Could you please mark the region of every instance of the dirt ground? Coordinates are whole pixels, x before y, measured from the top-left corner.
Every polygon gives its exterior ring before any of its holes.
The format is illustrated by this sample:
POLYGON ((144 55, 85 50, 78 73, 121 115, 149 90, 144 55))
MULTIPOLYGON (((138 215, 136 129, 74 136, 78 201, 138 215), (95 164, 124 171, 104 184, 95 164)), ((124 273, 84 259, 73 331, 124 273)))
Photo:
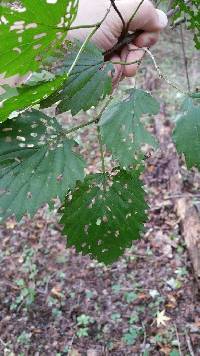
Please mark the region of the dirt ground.
MULTIPOLYGON (((149 219, 144 236, 117 262, 111 266, 106 267, 78 254, 72 249, 66 249, 66 241, 61 235, 61 228, 57 223, 56 212, 50 212, 46 207, 40 210, 34 219, 25 218, 18 224, 11 218, 0 228, 0 355, 11 356, 62 356, 66 355, 77 356, 126 356, 130 355, 143 356, 153 355, 186 356, 200 355, 200 313, 199 294, 177 216, 174 210, 174 203, 169 197, 170 163, 171 157, 168 151, 157 150, 148 158, 145 173, 143 177, 149 205, 149 219)), ((162 117, 166 135, 170 133, 173 119, 182 99, 180 94, 159 79, 148 57, 145 66, 141 69, 137 80, 138 86, 149 89, 160 100, 163 110, 162 117)), ((177 30, 176 35, 166 34, 163 40, 164 46, 155 48, 154 53, 162 70, 181 86, 187 86, 183 74, 184 69, 180 46, 180 38, 177 30)), ((85 145, 82 153, 88 158, 90 170, 98 166, 98 156, 95 133, 92 129, 88 142, 88 130, 80 135, 80 139, 85 145)), ((190 78, 194 90, 198 84, 198 54, 193 49, 191 37, 186 36, 187 50, 190 78)), ((188 172, 182 167, 185 192, 199 193, 200 179, 196 172, 188 172)), ((152 121, 149 128, 155 132, 155 125, 152 121)))

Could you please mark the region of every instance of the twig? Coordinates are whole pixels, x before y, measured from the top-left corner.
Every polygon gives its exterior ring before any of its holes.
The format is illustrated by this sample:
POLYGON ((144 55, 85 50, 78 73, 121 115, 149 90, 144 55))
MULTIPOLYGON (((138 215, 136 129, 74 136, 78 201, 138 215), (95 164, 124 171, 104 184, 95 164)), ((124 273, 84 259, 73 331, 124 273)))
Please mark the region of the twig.
POLYGON ((190 355, 191 356, 195 356, 195 353, 194 353, 190 338, 190 337, 185 329, 185 336, 188 348, 190 355))
POLYGON ((102 140, 101 131, 99 126, 97 126, 98 138, 99 143, 100 147, 101 161, 102 171, 104 178, 103 184, 104 192, 106 191, 106 179, 105 181, 106 177, 106 173, 105 164, 104 155, 103 144, 102 140))
POLYGON ((57 272, 57 271, 53 273, 51 273, 53 274, 49 276, 47 281, 46 284, 44 291, 44 294, 47 295, 48 293, 49 284, 52 279, 56 276, 57 272))
POLYGON ((136 61, 129 62, 123 61, 111 61, 112 64, 118 64, 125 65, 140 64, 141 61, 140 60, 136 60, 136 61))
POLYGON ((130 25, 137 13, 144 1, 145 0, 141 0, 136 9, 130 18, 127 24, 126 29, 127 34, 129 30, 129 27, 130 25))
POLYGON ((109 96, 109 97, 102 109, 100 111, 95 118, 92 119, 85 123, 83 123, 68 130, 62 130, 61 135, 65 137, 65 136, 70 134, 71 133, 78 131, 80 129, 84 128, 93 124, 98 124, 99 121, 103 113, 103 112, 106 108, 112 99, 112 96, 109 96))
POLYGON ((77 54, 75 59, 67 73, 67 76, 69 76, 73 70, 77 63, 81 54, 90 40, 96 32, 100 27, 105 20, 107 16, 110 11, 110 8, 109 8, 106 13, 102 20, 98 23, 96 25, 92 31, 90 32, 81 46, 81 47, 77 54))
POLYGON ((171 194, 167 196, 166 196, 162 199, 167 200, 178 198, 195 198, 200 199, 200 195, 195 193, 191 194, 193 193, 183 193, 179 194, 171 194))
POLYGON ((181 18, 176 21, 171 27, 172 31, 174 29, 180 25, 186 22, 187 20, 185 17, 183 18, 181 18))
POLYGON ((70 134, 71 133, 78 131, 78 130, 86 127, 98 122, 97 119, 98 118, 93 118, 95 119, 92 119, 85 123, 80 124, 80 125, 73 127, 70 129, 66 131, 64 129, 62 132, 62 136, 65 136, 70 134))
MULTIPOLYGON (((145 31, 141 30, 137 30, 133 32, 135 33, 127 33, 122 39, 120 35, 120 38, 116 44, 110 49, 107 51, 106 51, 103 53, 105 60, 106 61, 110 59, 114 53, 117 53, 121 51, 125 45, 129 44, 135 41, 137 37, 143 33, 145 31)), ((180 9, 180 7, 178 6, 174 9, 172 9, 168 11, 166 15, 167 15, 168 19, 170 18, 177 13, 180 9)), ((129 21, 128 26, 130 25, 130 20, 132 20, 136 13, 135 11, 134 13, 129 21)), ((137 11, 143 2, 144 1, 141 1, 137 9, 137 11)), ((191 1, 185 1, 185 4, 187 4, 191 1)))
POLYGON ((144 334, 144 339, 142 345, 142 351, 145 351, 146 346, 147 334, 145 325, 142 321, 142 326, 144 334))
MULTIPOLYGON (((170 9, 167 13, 167 17, 170 18, 176 14, 180 9, 179 5, 178 7, 177 5, 174 9, 170 9)), ((190 2, 190 0, 186 0, 185 2, 184 0, 185 5, 189 4, 190 2)))
POLYGON ((92 24, 88 25, 90 24, 86 25, 88 24, 84 25, 80 25, 74 26, 68 28, 68 31, 71 31, 79 29, 83 29, 88 28, 88 29, 91 28, 95 28, 97 26, 97 22, 96 24, 92 24))
POLYGON ((162 73, 153 55, 149 49, 142 47, 144 48, 140 48, 141 51, 141 49, 143 50, 147 53, 148 53, 151 58, 156 69, 158 73, 160 78, 164 79, 168 84, 178 91, 184 94, 185 95, 189 95, 189 93, 185 91, 181 88, 179 87, 174 83, 169 80, 166 75, 162 73))
POLYGON ((121 40, 126 34, 126 25, 122 15, 121 14, 115 3, 115 0, 110 0, 112 6, 118 15, 122 22, 123 27, 122 30, 120 37, 121 40))
POLYGON ((178 345, 179 355, 182 356, 181 345, 179 336, 177 326, 174 322, 174 324, 176 335, 178 345))
POLYGON ((181 44, 183 55, 185 70, 187 81, 188 90, 190 93, 191 89, 189 77, 188 66, 188 62, 186 54, 185 47, 183 32, 183 28, 181 25, 180 30, 181 40, 181 44))
POLYGON ((0 340, 1 344, 5 347, 7 347, 7 343, 5 343, 0 337, 0 340))
POLYGON ((116 53, 120 52, 124 47, 126 45, 131 43, 135 41, 138 36, 143 33, 143 30, 136 30, 134 33, 128 34, 122 39, 115 44, 112 48, 104 52, 103 53, 105 61, 109 61, 113 54, 116 53))

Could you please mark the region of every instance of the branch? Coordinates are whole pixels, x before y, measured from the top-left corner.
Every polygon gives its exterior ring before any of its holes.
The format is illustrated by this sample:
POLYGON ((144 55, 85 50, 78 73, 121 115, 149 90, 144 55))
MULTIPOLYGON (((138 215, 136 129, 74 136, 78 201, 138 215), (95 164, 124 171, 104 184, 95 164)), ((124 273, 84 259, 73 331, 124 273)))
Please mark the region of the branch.
POLYGON ((98 125, 97 129, 98 135, 98 139, 100 148, 101 160, 102 171, 104 178, 103 186, 104 190, 105 193, 106 190, 106 180, 105 182, 106 174, 105 164, 104 155, 103 144, 102 139, 100 127, 98 125))
POLYGON ((109 97, 105 104, 98 114, 95 118, 87 122, 71 128, 71 129, 65 131, 64 129, 61 133, 61 136, 65 136, 64 137, 70 134, 71 133, 78 131, 80 129, 84 128, 93 124, 98 124, 103 113, 106 108, 112 99, 112 96, 109 96, 109 97))
POLYGON ((185 68, 186 77, 187 81, 188 90, 190 93, 191 89, 189 76, 188 67, 188 60, 186 54, 185 45, 183 32, 183 28, 181 25, 180 30, 181 40, 181 44, 183 55, 184 64, 185 68))
POLYGON ((139 4, 134 12, 130 18, 127 24, 126 29, 127 33, 129 31, 129 27, 130 25, 137 13, 144 1, 145 0, 141 0, 139 4))
POLYGON ((163 74, 158 65, 156 62, 156 61, 153 55, 149 49, 145 48, 139 48, 139 50, 143 50, 147 53, 148 53, 151 58, 156 69, 158 73, 160 78, 164 79, 169 85, 178 91, 184 94, 185 95, 189 96, 190 93, 187 92, 182 89, 175 84, 176 83, 171 82, 165 74, 163 74))
POLYGON ((115 3, 115 0, 110 0, 112 6, 120 18, 122 22, 122 26, 123 26, 121 34, 119 38, 120 39, 122 39, 126 34, 126 25, 122 15, 121 14, 115 3))
MULTIPOLYGON (((124 47, 124 46, 135 42, 136 38, 144 32, 143 30, 137 30, 133 32, 135 33, 127 33, 122 39, 120 38, 116 44, 110 49, 109 50, 104 52, 103 54, 105 59, 105 61, 109 61, 111 58, 113 54, 120 52, 124 47)), ((168 11, 166 15, 167 15, 168 19, 170 18, 177 13, 180 9, 180 7, 178 6, 174 9, 172 9, 168 11)), ((130 19, 128 23, 128 27, 130 25, 130 21, 132 21, 134 16, 136 15, 136 13, 141 5, 142 5, 143 1, 141 1, 136 10, 130 19)), ((185 4, 187 4, 191 1, 187 0, 185 2, 185 4)))
POLYGON ((110 7, 106 12, 106 13, 102 20, 98 23, 96 25, 93 30, 89 33, 82 45, 76 56, 76 57, 69 70, 67 74, 67 76, 69 76, 73 70, 77 63, 81 54, 90 40, 96 32, 100 27, 105 20, 107 16, 110 11, 110 7))
MULTIPOLYGON (((170 18, 178 12, 179 12, 180 8, 178 5, 173 9, 170 9, 167 13, 167 17, 170 18)), ((187 0, 183 2, 185 3, 185 5, 189 4, 191 0, 187 0)))

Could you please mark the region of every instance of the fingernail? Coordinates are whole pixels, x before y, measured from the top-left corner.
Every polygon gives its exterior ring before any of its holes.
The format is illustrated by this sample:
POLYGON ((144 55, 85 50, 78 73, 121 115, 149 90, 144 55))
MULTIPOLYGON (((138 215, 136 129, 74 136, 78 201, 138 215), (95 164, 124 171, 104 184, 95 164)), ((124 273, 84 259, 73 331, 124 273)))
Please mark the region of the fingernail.
POLYGON ((168 23, 168 19, 165 13, 161 10, 157 9, 157 14, 158 12, 160 26, 161 28, 165 28, 166 27, 168 23))

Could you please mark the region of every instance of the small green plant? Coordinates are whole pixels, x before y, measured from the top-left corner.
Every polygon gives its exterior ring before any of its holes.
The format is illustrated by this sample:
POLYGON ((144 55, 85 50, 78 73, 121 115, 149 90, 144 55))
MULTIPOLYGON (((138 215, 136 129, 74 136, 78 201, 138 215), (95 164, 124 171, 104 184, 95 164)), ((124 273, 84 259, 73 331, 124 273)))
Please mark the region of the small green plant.
POLYGON ((138 295, 134 292, 126 292, 124 296, 125 299, 127 303, 131 303, 135 301, 138 297, 138 295))
POLYGON ((93 322, 93 318, 90 317, 90 316, 83 314, 78 317, 77 318, 77 325, 80 326, 87 326, 93 322))
POLYGON ((169 356, 180 356, 180 354, 178 350, 177 349, 173 349, 170 353, 169 356))
POLYGON ((62 315, 62 311, 61 310, 57 308, 53 308, 52 311, 52 315, 55 319, 59 319, 62 315))
POLYGON ((76 335, 80 338, 89 336, 88 335, 89 328, 85 327, 80 327, 77 332, 76 335))
POLYGON ((111 319, 116 322, 121 320, 121 314, 119 313, 112 313, 111 315, 111 319))
POLYGON ((120 284, 114 284, 112 287, 112 291, 116 294, 117 294, 121 291, 122 287, 120 284))
POLYGON ((139 321, 139 317, 137 313, 136 312, 134 313, 130 316, 129 323, 130 324, 134 324, 139 321))
POLYGON ((36 294, 35 287, 31 287, 30 285, 26 283, 24 279, 20 279, 16 281, 16 285, 19 287, 20 291, 19 295, 18 296, 11 305, 10 308, 11 310, 15 310, 20 308, 23 304, 27 309, 31 306, 35 299, 36 294))
POLYGON ((28 275, 28 279, 30 280, 34 280, 38 272, 38 269, 36 264, 35 263, 35 256, 36 252, 33 248, 25 247, 23 251, 22 257, 23 259, 22 271, 28 275))
POLYGON ((19 289, 19 294, 15 299, 11 305, 10 308, 12 310, 17 310, 24 306, 24 308, 28 309, 34 303, 36 295, 36 283, 35 279, 38 273, 38 269, 35 263, 35 257, 36 251, 32 248, 28 248, 25 246, 23 250, 22 257, 23 262, 22 264, 21 271, 23 274, 23 278, 17 279, 15 283, 19 289))
POLYGON ((20 344, 24 346, 28 346, 29 345, 31 340, 31 335, 32 337, 31 333, 29 333, 25 331, 23 331, 17 338, 17 342, 20 344))
POLYGON ((137 339, 140 334, 140 329, 139 329, 135 327, 130 327, 132 328, 129 328, 128 332, 123 335, 123 342, 128 345, 134 345, 137 339))
POLYGON ((94 319, 87 315, 83 314, 77 317, 77 323, 78 329, 76 333, 78 337, 87 337, 88 335, 89 329, 89 325, 93 323, 94 321, 94 319))

